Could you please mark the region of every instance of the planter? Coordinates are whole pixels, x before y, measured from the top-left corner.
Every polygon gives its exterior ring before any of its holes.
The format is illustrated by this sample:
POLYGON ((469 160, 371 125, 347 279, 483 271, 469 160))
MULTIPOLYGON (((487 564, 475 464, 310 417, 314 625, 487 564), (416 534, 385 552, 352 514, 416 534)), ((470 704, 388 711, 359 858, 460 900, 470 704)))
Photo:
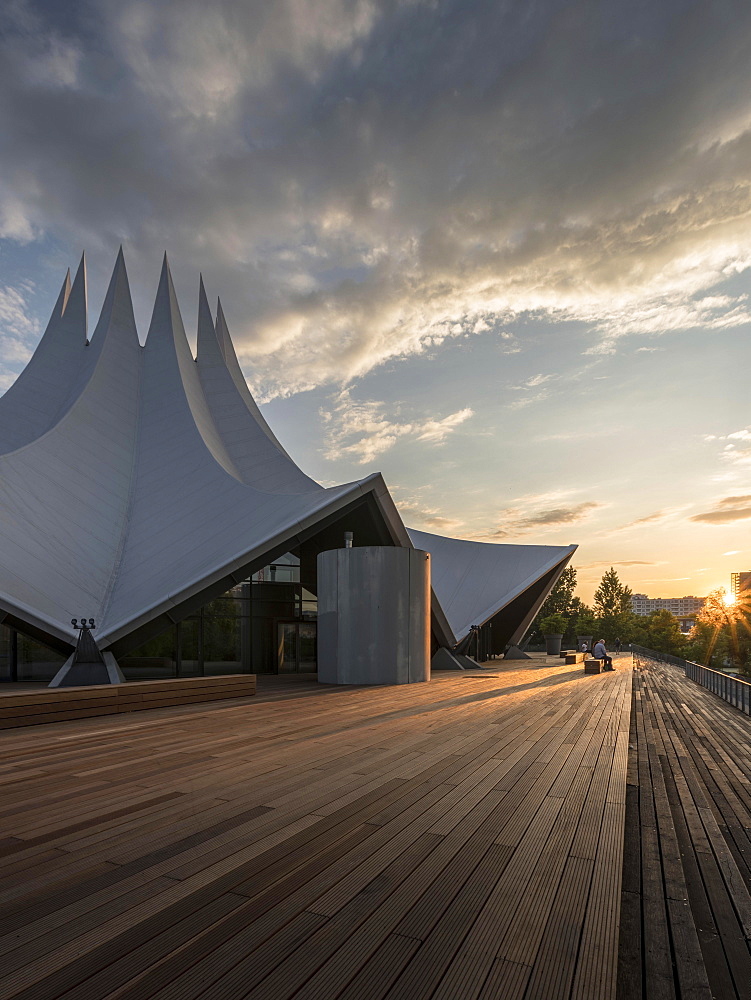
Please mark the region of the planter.
POLYGON ((581 652, 581 646, 583 642, 586 642, 588 651, 591 653, 593 649, 593 635, 576 635, 576 650, 581 652))
POLYGON ((559 634, 548 634, 544 635, 546 646, 546 654, 558 656, 560 654, 563 636, 563 633, 559 634))

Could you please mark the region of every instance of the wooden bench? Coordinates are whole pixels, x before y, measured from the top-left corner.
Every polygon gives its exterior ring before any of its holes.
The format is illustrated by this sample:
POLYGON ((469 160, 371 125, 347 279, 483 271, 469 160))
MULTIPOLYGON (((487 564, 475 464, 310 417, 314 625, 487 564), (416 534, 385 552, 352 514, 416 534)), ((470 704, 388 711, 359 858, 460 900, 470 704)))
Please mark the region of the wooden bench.
POLYGON ((561 650, 560 654, 561 658, 565 659, 565 657, 576 652, 576 650, 570 649, 568 650, 561 650))
POLYGON ((584 662, 586 654, 582 652, 571 651, 566 654, 564 662, 567 666, 584 662))
POLYGON ((229 674, 216 676, 128 682, 114 685, 97 685, 14 692, 0 695, 0 729, 6 729, 95 716, 107 715, 204 702, 253 696, 256 692, 256 676, 252 674, 229 674))
POLYGON ((599 659, 589 658, 584 659, 584 672, 587 674, 598 674, 602 672, 602 667, 603 661, 599 659))

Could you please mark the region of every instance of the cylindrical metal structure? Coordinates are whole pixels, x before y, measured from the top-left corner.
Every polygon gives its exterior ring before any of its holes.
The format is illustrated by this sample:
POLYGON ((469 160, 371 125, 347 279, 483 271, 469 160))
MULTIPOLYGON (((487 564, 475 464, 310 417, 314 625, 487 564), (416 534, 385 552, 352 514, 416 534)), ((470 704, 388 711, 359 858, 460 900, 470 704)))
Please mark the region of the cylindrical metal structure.
POLYGON ((430 555, 424 551, 397 547, 363 546, 325 551, 318 555, 317 570, 318 592, 318 680, 323 683, 340 684, 400 684, 430 680, 430 555))

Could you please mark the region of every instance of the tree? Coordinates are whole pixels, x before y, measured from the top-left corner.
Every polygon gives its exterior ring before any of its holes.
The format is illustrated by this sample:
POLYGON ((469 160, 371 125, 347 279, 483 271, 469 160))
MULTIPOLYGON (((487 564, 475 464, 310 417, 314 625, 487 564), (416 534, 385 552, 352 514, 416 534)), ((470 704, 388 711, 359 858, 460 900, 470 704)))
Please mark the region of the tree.
POLYGON ((598 625, 597 621, 590 608, 582 604, 574 621, 573 630, 576 635, 587 636, 593 636, 597 630, 598 625))
POLYGON ((744 673, 751 674, 751 594, 742 594, 735 602, 727 603, 724 589, 720 588, 709 594, 702 609, 696 614, 696 623, 689 636, 690 645, 686 655, 690 658, 718 670, 727 664, 744 673))
POLYGON ((612 566, 604 575, 594 595, 594 612, 596 620, 595 632, 609 644, 619 637, 622 642, 642 642, 644 637, 644 628, 638 617, 633 613, 631 602, 632 591, 620 582, 617 572, 612 566))
POLYGON ((594 609, 597 617, 602 618, 632 612, 632 591, 620 582, 617 572, 612 566, 603 576, 600 584, 594 594, 594 609))
MULTIPOLYGON (((538 641, 542 639, 541 622, 552 615, 563 615, 569 622, 582 602, 574 596, 576 585, 576 569, 568 566, 561 574, 558 580, 543 604, 531 626, 528 635, 530 641, 538 641)), ((570 629, 566 629, 565 634, 569 633, 570 629)))
POLYGON ((561 574, 557 582, 541 607, 538 618, 541 619, 552 614, 560 614, 567 615, 575 598, 574 594, 576 587, 576 569, 568 566, 561 574))
POLYGON ((678 620, 668 611, 664 609, 653 613, 644 619, 645 638, 641 644, 652 650, 677 656, 684 656, 686 651, 686 636, 681 632, 678 620))

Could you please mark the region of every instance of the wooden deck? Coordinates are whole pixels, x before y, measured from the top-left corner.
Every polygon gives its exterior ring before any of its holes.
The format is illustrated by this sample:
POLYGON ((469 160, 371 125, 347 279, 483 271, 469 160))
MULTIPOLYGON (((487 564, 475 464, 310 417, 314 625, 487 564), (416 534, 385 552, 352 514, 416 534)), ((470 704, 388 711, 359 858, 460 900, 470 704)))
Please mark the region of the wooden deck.
POLYGON ((732 1000, 751 997, 751 739, 751 719, 685 678, 679 668, 645 660, 635 665, 629 763, 618 1000, 677 998, 732 1000))
MULTIPOLYGON (((0 908, 0 994, 3 998, 87 1000, 175 1000, 440 998, 609 1000, 615 996, 631 690, 630 656, 616 673, 586 677, 580 665, 524 661, 477 673, 437 675, 430 684, 395 688, 319 688, 315 683, 258 685, 257 697, 230 703, 160 709, 145 715, 87 719, 0 733, 2 904, 0 908)), ((745 832, 734 815, 734 847, 718 862, 724 877, 745 832)), ((748 781, 734 795, 723 785, 729 804, 748 792, 748 781)))

